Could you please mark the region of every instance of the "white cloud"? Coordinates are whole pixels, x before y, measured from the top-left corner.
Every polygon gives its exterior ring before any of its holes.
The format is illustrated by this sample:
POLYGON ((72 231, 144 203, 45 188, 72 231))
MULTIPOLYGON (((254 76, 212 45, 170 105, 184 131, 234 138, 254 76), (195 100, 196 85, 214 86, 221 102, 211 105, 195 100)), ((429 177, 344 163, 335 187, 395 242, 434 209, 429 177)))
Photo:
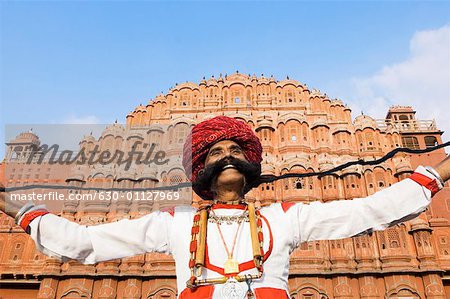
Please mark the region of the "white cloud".
POLYGON ((416 32, 410 41, 409 56, 406 60, 390 65, 385 66, 375 73, 366 77, 349 79, 336 90, 339 95, 347 101, 356 115, 362 111, 371 116, 382 119, 391 105, 401 105, 412 106, 417 112, 417 118, 425 120, 430 119, 436 119, 438 127, 447 132, 443 136, 443 141, 448 141, 450 137, 450 24, 435 30, 421 31, 416 32))
POLYGON ((100 119, 97 117, 93 115, 81 116, 79 116, 72 114, 68 116, 61 122, 64 124, 98 124, 100 123, 100 119))

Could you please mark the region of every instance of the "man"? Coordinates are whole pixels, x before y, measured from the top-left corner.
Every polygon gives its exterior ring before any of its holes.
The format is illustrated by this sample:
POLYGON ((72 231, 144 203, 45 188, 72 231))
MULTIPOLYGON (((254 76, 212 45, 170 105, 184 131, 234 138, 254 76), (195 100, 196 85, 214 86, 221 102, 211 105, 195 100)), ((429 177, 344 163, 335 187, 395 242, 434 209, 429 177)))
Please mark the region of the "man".
POLYGON ((366 198, 324 203, 315 202, 308 205, 300 203, 273 204, 257 210, 253 204, 245 202, 244 195, 255 183, 261 172, 262 148, 258 139, 248 125, 231 118, 221 116, 203 122, 195 126, 186 141, 183 164, 193 183, 194 191, 210 204, 198 210, 188 206, 181 206, 167 212, 158 211, 134 220, 122 220, 117 222, 87 227, 66 220, 34 206, 16 207, 8 212, 35 240, 37 248, 45 254, 66 260, 73 259, 88 264, 150 252, 170 253, 175 259, 179 298, 227 298, 289 298, 288 293, 289 254, 301 243, 306 241, 344 238, 370 231, 383 229, 395 223, 414 218, 426 209, 430 202, 431 196, 442 188, 443 183, 450 178, 450 159, 446 159, 434 168, 419 167, 411 177, 366 198))

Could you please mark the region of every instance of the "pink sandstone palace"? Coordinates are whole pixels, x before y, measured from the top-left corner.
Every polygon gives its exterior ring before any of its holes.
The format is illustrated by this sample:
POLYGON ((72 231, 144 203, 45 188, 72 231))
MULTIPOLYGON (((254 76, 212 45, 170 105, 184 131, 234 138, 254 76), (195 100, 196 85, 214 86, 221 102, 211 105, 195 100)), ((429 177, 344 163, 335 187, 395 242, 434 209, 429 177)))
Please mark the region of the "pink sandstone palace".
MULTIPOLYGON (((261 140, 264 149, 263 174, 299 173, 326 170, 349 161, 379 158, 396 147, 422 149, 442 143, 442 133, 432 120, 416 120, 413 107, 395 106, 390 108, 385 119, 378 120, 364 114, 352 119, 350 108, 337 99, 331 99, 317 90, 310 90, 306 85, 294 80, 259 77, 237 73, 227 76, 200 80, 199 84, 183 83, 149 101, 147 105, 140 105, 126 116, 126 126, 116 123, 107 127, 98 139, 89 134, 78 143, 80 147, 88 150, 97 145, 102 149, 126 149, 137 140, 156 142, 165 150, 180 148, 188 131, 194 124, 217 115, 232 116, 252 126, 261 140), (169 127, 165 137, 155 128, 159 125, 169 127)), ((291 297, 296 299, 357 298, 450 298, 450 189, 447 185, 434 199, 430 208, 417 219, 369 235, 334 241, 320 241, 303 244, 291 254, 290 284, 291 297)), ((177 293, 173 260, 165 255, 149 253, 144 255, 92 265, 82 265, 76 262, 62 263, 37 252, 31 239, 9 218, 0 213, 0 299, 175 299, 177 293)), ((375 167, 351 167, 332 175, 302 179, 287 179, 260 186, 246 195, 260 206, 274 202, 346 200, 371 194, 405 178, 420 164, 431 165, 444 158, 446 153, 441 149, 428 154, 414 155, 398 154, 392 159, 375 167)), ((106 166, 84 167, 24 163, 29 145, 40 145, 39 132, 24 132, 6 143, 6 155, 0 167, 0 179, 8 188, 39 183, 86 187, 99 182, 105 187, 132 188, 157 186, 163 182, 174 184, 187 180, 181 168, 154 170, 136 166, 128 171, 106 166)), ((163 202, 115 202, 108 206, 67 201, 59 212, 61 216, 80 223, 92 225, 127 218, 135 218, 173 203, 163 202)), ((181 203, 190 204, 192 199, 187 196, 181 203)))

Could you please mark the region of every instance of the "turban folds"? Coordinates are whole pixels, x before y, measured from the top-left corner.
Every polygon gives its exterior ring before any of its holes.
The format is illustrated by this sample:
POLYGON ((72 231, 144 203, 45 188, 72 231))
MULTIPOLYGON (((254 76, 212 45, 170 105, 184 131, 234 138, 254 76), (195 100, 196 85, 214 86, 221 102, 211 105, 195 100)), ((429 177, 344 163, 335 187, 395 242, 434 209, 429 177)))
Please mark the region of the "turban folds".
POLYGON ((242 149, 248 161, 251 163, 259 164, 262 160, 262 147, 260 141, 249 125, 230 117, 222 116, 218 116, 202 122, 194 126, 188 136, 184 145, 183 158, 183 165, 187 174, 191 181, 196 181, 199 170, 203 169, 208 152, 212 145, 220 141, 227 140, 231 140, 237 143, 242 149))

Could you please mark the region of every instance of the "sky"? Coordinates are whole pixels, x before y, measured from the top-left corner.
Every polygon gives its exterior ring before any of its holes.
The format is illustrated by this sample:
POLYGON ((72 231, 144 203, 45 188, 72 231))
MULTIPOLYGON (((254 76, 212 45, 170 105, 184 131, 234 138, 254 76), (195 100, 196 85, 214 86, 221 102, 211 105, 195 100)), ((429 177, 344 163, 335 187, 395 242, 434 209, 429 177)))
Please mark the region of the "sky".
MULTIPOLYGON (((450 140, 450 1, 395 1, 257 2, 209 2, 79 1, 50 2, 24 1, 19 2, 1 1, 0 6, 0 128, 13 124, 97 124, 119 122, 124 123, 126 114, 177 83, 189 81, 198 83, 202 77, 235 72, 270 75, 282 80, 287 76, 320 90, 331 98, 340 98, 352 108, 354 117, 362 113, 382 119, 391 105, 412 105, 417 111, 418 119, 436 119, 438 126, 448 132, 443 135, 444 142, 450 140)), ((0 143, 4 145, 5 129, 0 129, 0 143)))

